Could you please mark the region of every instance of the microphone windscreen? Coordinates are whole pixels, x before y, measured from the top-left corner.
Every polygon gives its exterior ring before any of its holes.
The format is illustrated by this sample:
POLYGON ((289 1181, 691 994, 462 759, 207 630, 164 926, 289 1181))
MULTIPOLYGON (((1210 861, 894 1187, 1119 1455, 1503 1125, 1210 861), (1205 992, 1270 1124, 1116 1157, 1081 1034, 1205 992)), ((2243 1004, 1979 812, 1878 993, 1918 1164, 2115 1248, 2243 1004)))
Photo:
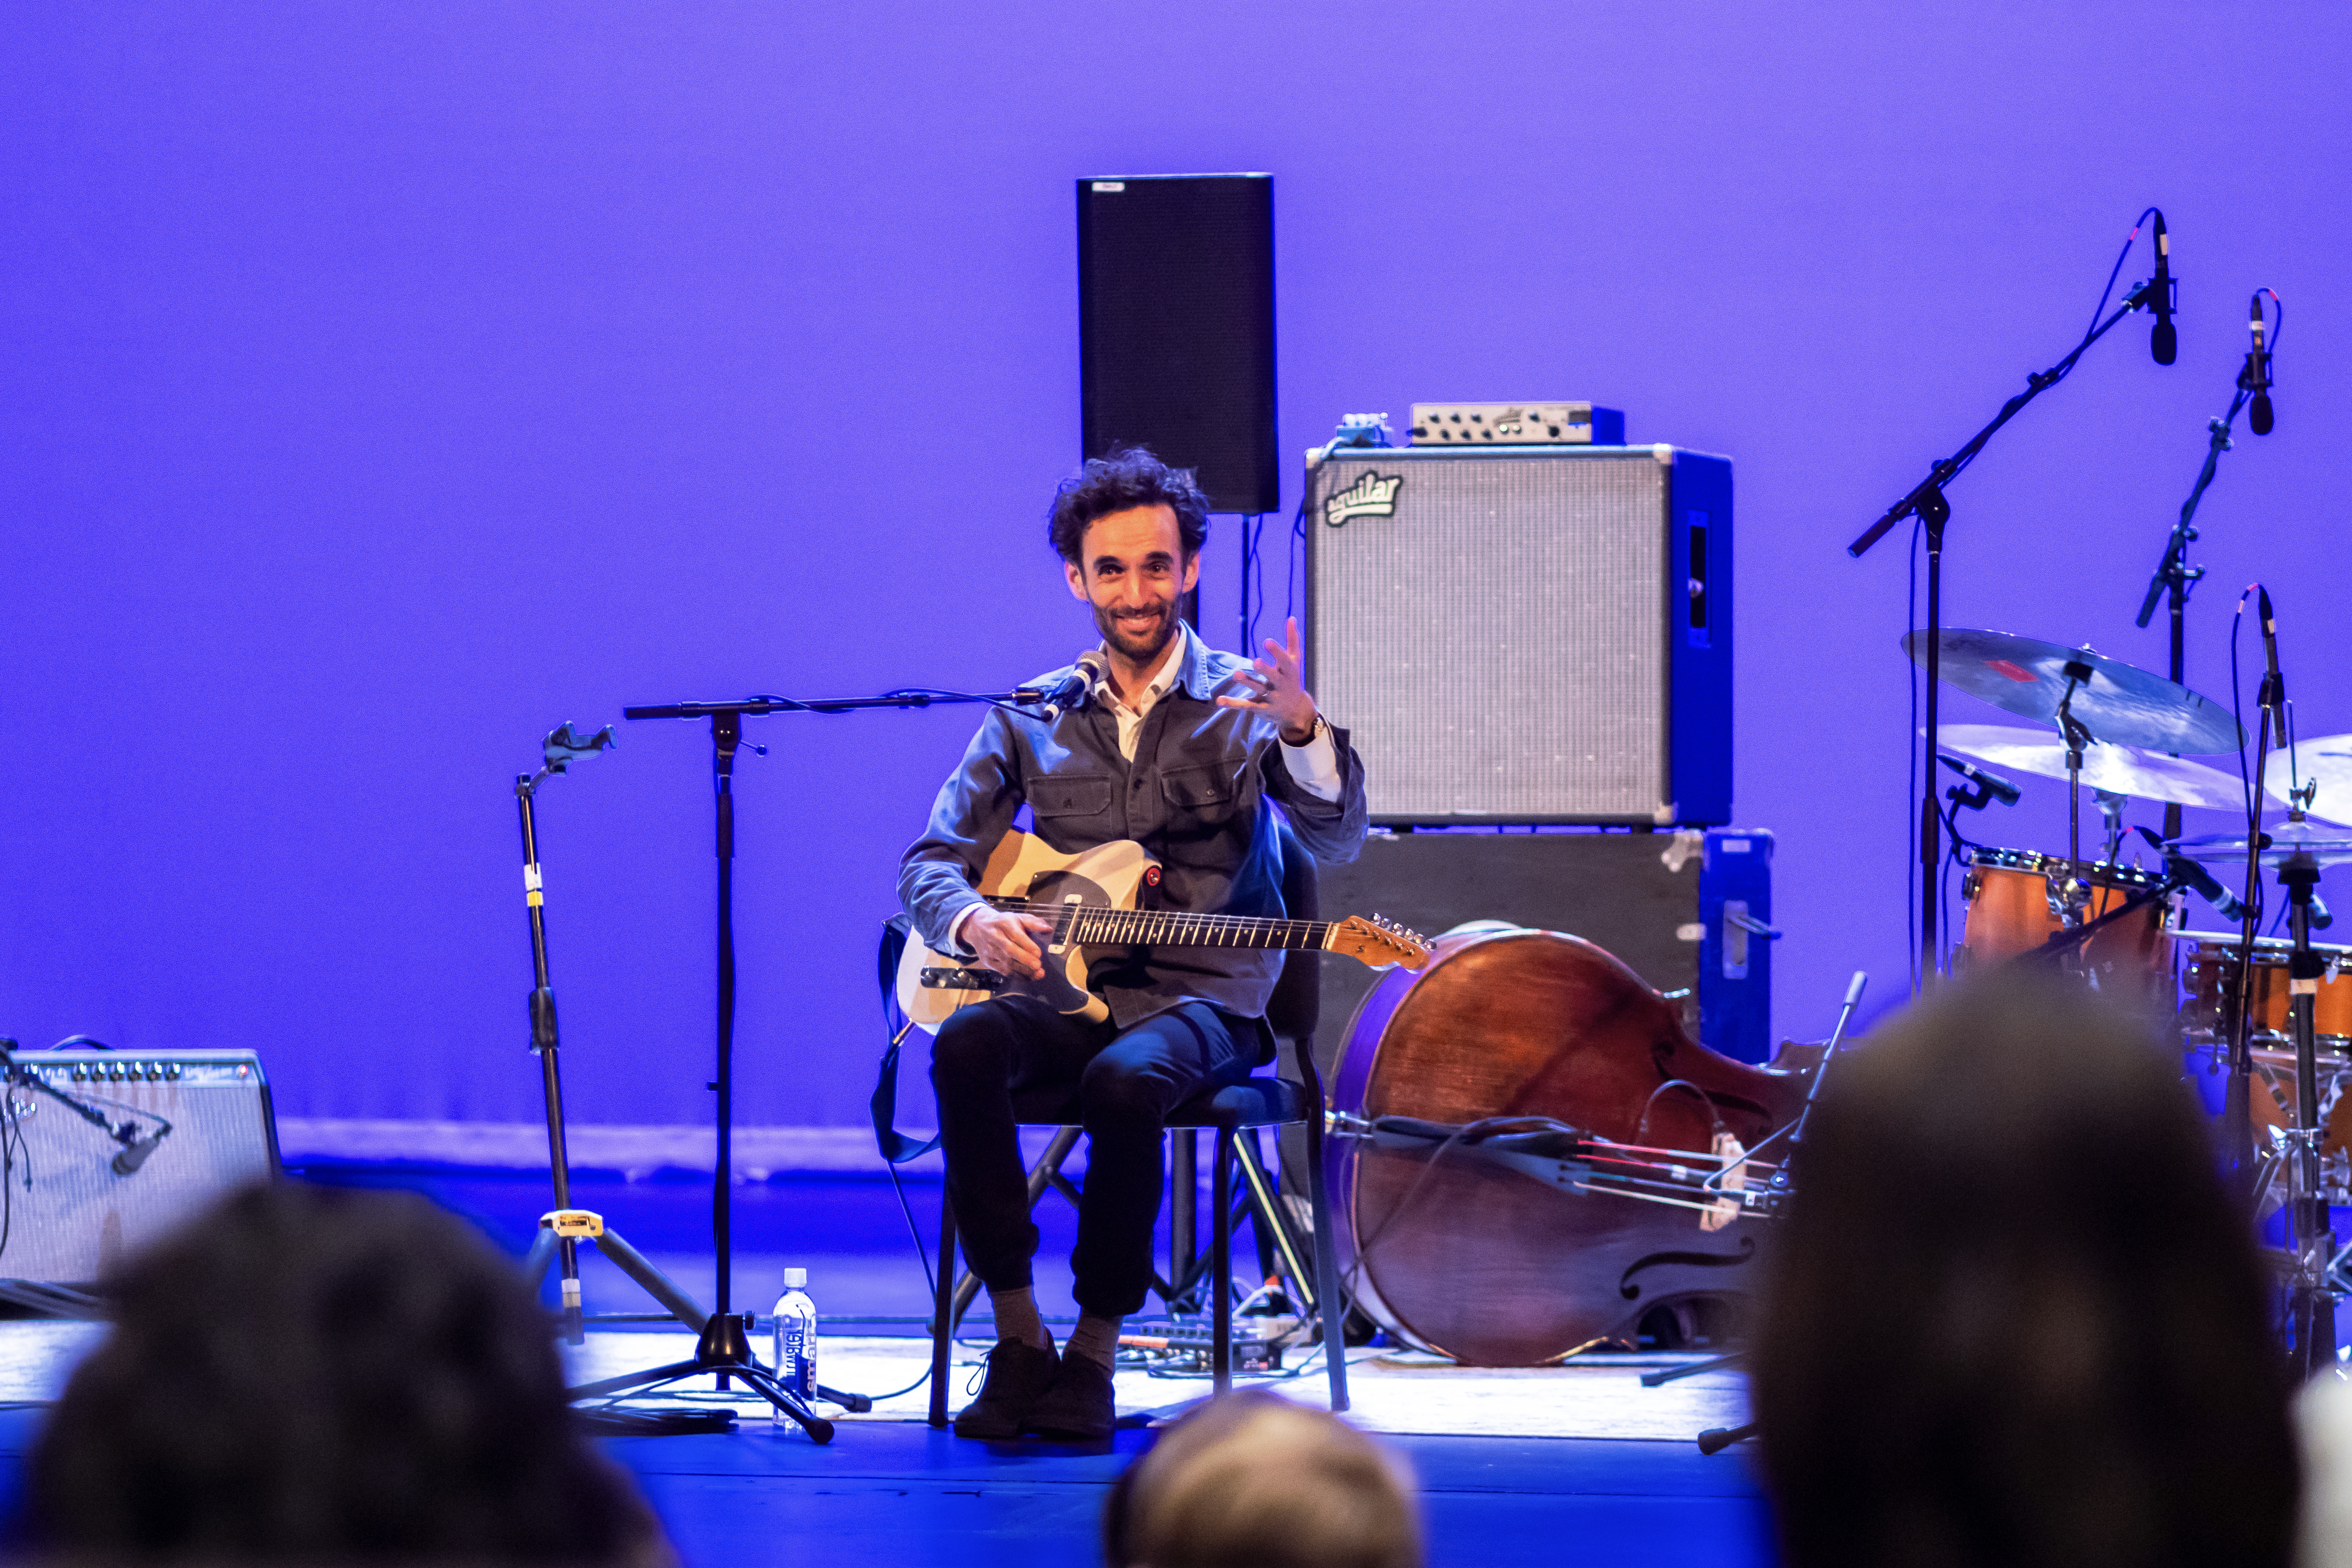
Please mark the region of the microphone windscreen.
POLYGON ((2155 363, 2168 366, 2175 362, 2177 355, 2177 331, 2170 321, 2158 321, 2153 328, 2151 337, 2151 348, 2155 363))
POLYGON ((2251 402, 2250 426, 2253 434, 2263 437, 2272 432, 2274 424, 2273 410, 2272 401, 2268 393, 2257 393, 2251 402))

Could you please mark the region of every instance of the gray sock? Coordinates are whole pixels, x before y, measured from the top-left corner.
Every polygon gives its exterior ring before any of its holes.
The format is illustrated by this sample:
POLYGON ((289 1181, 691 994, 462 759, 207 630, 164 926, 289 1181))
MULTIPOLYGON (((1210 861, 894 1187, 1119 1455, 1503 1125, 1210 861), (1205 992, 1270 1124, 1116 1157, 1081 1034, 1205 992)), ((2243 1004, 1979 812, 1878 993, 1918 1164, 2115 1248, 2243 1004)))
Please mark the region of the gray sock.
POLYGON ((1048 1349, 1053 1342, 1043 1323, 1034 1300, 1034 1287, 1003 1291, 990 1290, 989 1295, 998 1339, 1017 1339, 1037 1349, 1048 1349))
POLYGON ((1065 1347, 1066 1354, 1084 1356, 1096 1362, 1108 1370, 1113 1367, 1123 1318, 1106 1318, 1087 1314, 1080 1317, 1065 1347))

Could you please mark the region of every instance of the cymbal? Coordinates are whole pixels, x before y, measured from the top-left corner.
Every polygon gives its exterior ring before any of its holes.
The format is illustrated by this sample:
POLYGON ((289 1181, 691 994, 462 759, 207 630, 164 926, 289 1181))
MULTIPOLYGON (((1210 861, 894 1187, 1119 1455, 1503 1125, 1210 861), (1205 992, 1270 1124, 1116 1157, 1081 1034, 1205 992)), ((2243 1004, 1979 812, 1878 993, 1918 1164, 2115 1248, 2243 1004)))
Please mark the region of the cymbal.
MULTIPOLYGON (((2060 702, 2068 691, 2064 666, 2075 662, 2089 668, 2089 679, 2074 689, 2070 710, 2095 741, 2167 752, 2208 754, 2238 750, 2243 732, 2226 710, 2186 688, 2136 667, 2090 651, 1991 630, 1948 628, 1939 637, 1941 679, 1982 700, 2055 728, 2060 702)), ((1916 630, 1904 637, 1904 648, 1917 664, 1926 665, 1927 634, 1916 630)))
MULTIPOLYGON (((2182 930, 2164 933, 2175 942, 2195 942, 2214 946, 2238 947, 2243 939, 2238 931, 2201 931, 2182 930)), ((2294 945, 2293 939, 2284 937, 2258 937, 2255 945, 2258 956, 2276 956, 2292 951, 2294 945)), ((2310 943, 2311 951, 2339 961, 2352 957, 2352 945, 2325 943, 2315 941, 2310 943)))
MULTIPOLYGON (((2352 862, 2352 830, 2319 823, 2287 819, 2268 825, 2262 830, 2271 843, 2260 852, 2263 865, 2276 867, 2298 850, 2307 851, 2321 867, 2352 862)), ((2184 858, 2206 863, 2244 863, 2249 849, 2244 835, 2210 835, 2174 841, 2166 847, 2184 858)))
MULTIPOLYGON (((2243 811, 2244 789, 2239 778, 2206 764, 2131 747, 2095 742, 2085 748, 2080 779, 2083 785, 2133 798, 2243 811)), ((1938 747, 1990 764, 2061 780, 2067 778, 2065 742, 2053 732, 2008 726, 1970 724, 1940 726, 1938 747)))
POLYGON ((2298 775, 2302 783, 2318 782, 2318 789, 2307 815, 2333 823, 2352 824, 2352 733, 2297 742, 2292 761, 2286 749, 2274 750, 2267 760, 2264 777, 2265 792, 2284 803, 2298 775))

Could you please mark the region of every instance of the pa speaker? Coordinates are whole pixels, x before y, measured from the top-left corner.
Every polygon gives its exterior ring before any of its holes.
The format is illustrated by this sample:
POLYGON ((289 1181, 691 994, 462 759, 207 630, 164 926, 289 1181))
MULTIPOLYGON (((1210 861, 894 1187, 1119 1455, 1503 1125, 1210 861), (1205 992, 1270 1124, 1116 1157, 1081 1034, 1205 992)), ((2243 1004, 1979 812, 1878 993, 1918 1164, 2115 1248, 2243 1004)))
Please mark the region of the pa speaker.
POLYGON ((1089 178, 1077 183, 1083 448, 1087 458, 1140 444, 1174 467, 1193 468, 1213 512, 1264 513, 1278 510, 1274 305, 1272 180, 1265 174, 1089 178))
POLYGON ((1334 722, 1348 727, 1364 760, 1372 821, 1386 824, 1720 825, 1731 820, 1732 486, 1729 459, 1660 447, 1342 448, 1315 469, 1307 500, 1308 685, 1334 722))
POLYGON ((114 1167, 123 1145, 58 1100, 23 1084, 7 1085, 0 1109, 8 1196, 6 1236, 0 1251, 0 1278, 84 1288, 100 1279, 124 1253, 158 1239, 232 1188, 278 1173, 278 1155, 268 1089, 257 1057, 251 1051, 195 1051, 148 1056, 99 1049, 16 1052, 18 1066, 73 1100, 98 1110, 112 1126, 133 1121, 143 1138, 165 1124, 170 1128, 137 1167, 124 1173, 114 1167))

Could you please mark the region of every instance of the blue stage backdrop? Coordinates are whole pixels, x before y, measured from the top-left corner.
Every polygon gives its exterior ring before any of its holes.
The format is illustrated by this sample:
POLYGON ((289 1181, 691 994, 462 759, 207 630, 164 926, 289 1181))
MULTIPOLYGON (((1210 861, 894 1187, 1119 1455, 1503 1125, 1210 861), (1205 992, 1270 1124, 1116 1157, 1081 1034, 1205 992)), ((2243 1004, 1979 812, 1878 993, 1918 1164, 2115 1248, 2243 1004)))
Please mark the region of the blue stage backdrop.
MULTIPOLYGON (((1283 446, 1301 453, 1346 413, 1441 397, 1586 397, 1627 410, 1631 437, 1731 454, 1738 467, 1738 817, 1779 833, 1779 1032, 1818 1036, 1855 966, 1885 1003, 1906 984, 1905 537, 1855 563, 1844 543, 2081 332, 2134 215, 2163 205, 2183 281, 2179 363, 2158 369, 2136 320, 2003 434, 1953 491, 1947 618, 2074 641, 2161 669, 2164 634, 2130 622, 2244 350, 2248 290, 2285 296, 2277 434, 2231 453, 2203 511, 2191 681, 2226 698, 2231 607, 2245 582, 2270 581, 2305 732, 2352 731, 2341 458, 2347 400, 2347 15, 2340 5, 2003 6, 1233 4, 932 6, 214 3, 18 7, 0 95, 0 571, 9 611, 0 698, 0 1029, 37 1045, 81 1030, 126 1048, 257 1046, 291 1116, 528 1121, 538 1113, 523 1000, 530 982, 510 780, 557 721, 612 721, 625 702, 1009 684, 1067 658, 1086 630, 1042 539, 1042 506, 1078 441, 1073 178, 1122 173, 1269 170, 1276 180, 1283 446)), ((740 1121, 764 1126, 856 1122, 879 1040, 870 960, 896 861, 973 723, 954 712, 760 720, 742 766, 740 1121)), ((708 1121, 712 998, 710 796, 704 731, 644 724, 543 798, 550 921, 575 1120, 635 1125, 708 1121)), ((1978 822, 1995 844, 2058 849, 2060 789, 1978 822)), ((1206 560, 1208 628, 1233 642, 1239 530, 1222 519, 1206 560)))

